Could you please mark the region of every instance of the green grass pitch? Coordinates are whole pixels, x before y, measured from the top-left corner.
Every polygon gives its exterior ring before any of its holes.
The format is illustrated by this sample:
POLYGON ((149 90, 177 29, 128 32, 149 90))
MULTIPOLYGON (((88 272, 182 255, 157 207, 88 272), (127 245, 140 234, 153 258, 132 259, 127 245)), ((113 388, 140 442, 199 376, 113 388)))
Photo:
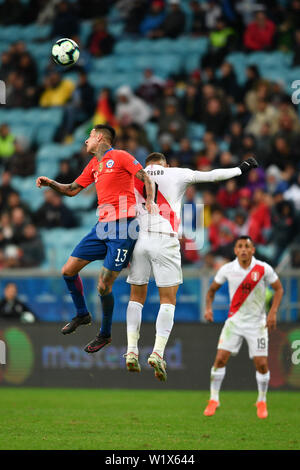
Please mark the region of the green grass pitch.
POLYGON ((269 418, 260 421, 256 416, 256 409, 253 405, 256 399, 256 392, 221 392, 221 406, 214 417, 204 417, 203 413, 208 397, 208 391, 163 391, 113 390, 0 388, 0 449, 33 450, 37 449, 76 450, 87 449, 110 450, 247 450, 300 449, 299 421, 300 411, 299 394, 291 392, 269 392, 268 397, 269 418))

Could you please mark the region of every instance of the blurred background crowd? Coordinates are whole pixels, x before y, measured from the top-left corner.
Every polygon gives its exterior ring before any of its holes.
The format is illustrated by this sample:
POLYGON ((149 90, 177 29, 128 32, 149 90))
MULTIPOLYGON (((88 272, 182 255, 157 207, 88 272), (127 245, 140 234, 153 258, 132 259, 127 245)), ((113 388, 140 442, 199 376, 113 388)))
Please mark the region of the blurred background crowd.
POLYGON ((96 221, 96 196, 93 188, 84 191, 76 198, 64 198, 50 190, 40 191, 35 186, 35 177, 44 175, 63 183, 73 182, 90 159, 83 142, 95 124, 108 123, 116 128, 118 137, 115 147, 126 150, 144 165, 147 154, 152 151, 164 152, 170 165, 205 171, 236 166, 254 154, 261 165, 247 176, 221 183, 196 185, 189 188, 184 199, 193 209, 184 220, 188 228, 181 240, 183 264, 211 268, 233 258, 233 243, 237 235, 249 234, 257 246, 257 256, 275 266, 300 266, 300 114, 297 102, 292 103, 293 82, 300 78, 300 0, 278 1, 225 0, 219 1, 181 0, 93 0, 85 1, 5 0, 0 2, 0 78, 6 84, 6 104, 0 106, 0 269, 22 267, 60 268, 70 250, 96 221), (66 69, 55 65, 51 59, 51 45, 60 37, 70 37, 80 45, 80 58, 76 66, 66 69), (195 230, 201 234, 191 241, 189 234, 195 230), (204 214, 204 228, 202 223, 201 210, 204 214))

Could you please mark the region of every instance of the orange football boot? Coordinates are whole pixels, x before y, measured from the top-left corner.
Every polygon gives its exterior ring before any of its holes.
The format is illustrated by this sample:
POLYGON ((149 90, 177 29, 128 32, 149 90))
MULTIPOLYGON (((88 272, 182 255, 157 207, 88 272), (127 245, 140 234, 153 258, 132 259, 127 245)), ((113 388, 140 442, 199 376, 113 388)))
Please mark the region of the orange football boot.
POLYGON ((204 411, 204 415, 207 416, 212 416, 214 415, 216 410, 219 405, 219 402, 211 399, 212 400, 209 400, 208 404, 204 411))
POLYGON ((267 405, 266 402, 262 401, 256 403, 257 411, 257 417, 261 419, 264 419, 268 417, 267 405))

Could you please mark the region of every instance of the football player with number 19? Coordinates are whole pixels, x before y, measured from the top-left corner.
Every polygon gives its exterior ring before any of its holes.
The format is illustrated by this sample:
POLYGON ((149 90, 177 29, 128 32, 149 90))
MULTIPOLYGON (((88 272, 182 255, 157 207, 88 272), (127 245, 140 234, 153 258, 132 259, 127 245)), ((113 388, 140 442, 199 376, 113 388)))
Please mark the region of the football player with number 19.
POLYGON ((219 398, 219 391, 225 375, 226 365, 231 354, 236 356, 245 338, 248 344, 250 359, 253 359, 256 370, 256 377, 258 389, 258 396, 256 404, 258 418, 265 419, 268 415, 266 397, 270 376, 268 365, 268 330, 276 329, 276 316, 283 294, 283 288, 278 276, 270 265, 259 260, 254 257, 255 249, 253 242, 249 236, 242 236, 237 239, 234 250, 237 259, 222 266, 218 271, 206 295, 206 304, 205 317, 207 321, 213 322, 212 304, 217 290, 228 280, 230 302, 229 313, 219 339, 217 354, 211 372, 210 399, 204 412, 204 416, 212 416, 220 405, 219 398), (267 318, 265 312, 266 289, 269 284, 274 289, 275 293, 267 318))

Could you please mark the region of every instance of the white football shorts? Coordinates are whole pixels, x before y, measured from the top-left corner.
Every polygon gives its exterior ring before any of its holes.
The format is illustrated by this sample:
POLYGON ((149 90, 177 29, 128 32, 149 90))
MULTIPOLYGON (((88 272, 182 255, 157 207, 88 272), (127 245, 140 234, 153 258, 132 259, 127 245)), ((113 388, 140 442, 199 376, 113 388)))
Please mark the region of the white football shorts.
POLYGON ((244 338, 247 341, 250 359, 257 356, 268 356, 268 329, 263 325, 249 325, 245 326, 237 325, 231 318, 227 319, 221 332, 218 344, 218 349, 223 349, 229 351, 234 355, 238 354, 244 338))
POLYGON ((152 273, 158 287, 168 287, 177 285, 183 282, 182 278, 181 259, 180 246, 178 238, 167 235, 154 233, 147 233, 141 232, 135 246, 129 268, 129 274, 127 278, 128 283, 136 285, 143 285, 148 283, 152 273))

